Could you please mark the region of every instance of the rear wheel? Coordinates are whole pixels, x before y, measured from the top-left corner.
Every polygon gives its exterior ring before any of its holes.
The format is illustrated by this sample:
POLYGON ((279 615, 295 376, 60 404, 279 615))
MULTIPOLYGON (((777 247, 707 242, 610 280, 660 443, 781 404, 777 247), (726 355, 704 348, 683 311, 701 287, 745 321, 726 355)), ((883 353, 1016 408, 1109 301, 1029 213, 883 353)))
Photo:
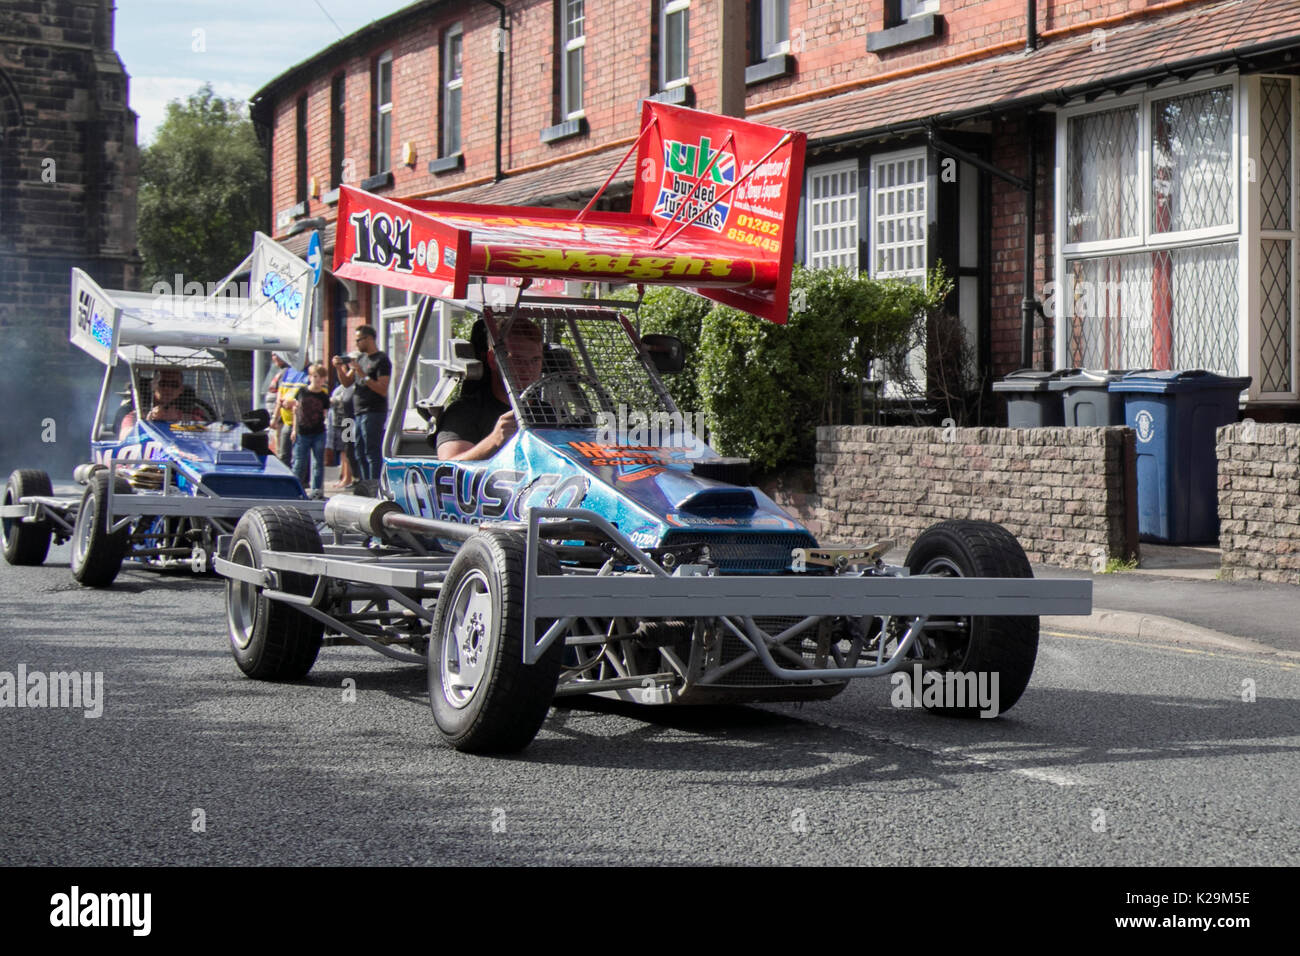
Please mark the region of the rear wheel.
MULTIPOLYGON (((227 622, 233 655, 239 668, 249 677, 262 680, 290 680, 304 677, 314 664, 322 644, 323 624, 286 603, 267 598, 262 587, 230 578, 226 582, 227 622)), ((286 507, 256 507, 243 514, 232 535, 229 561, 253 568, 262 568, 262 553, 272 551, 320 554, 324 552, 315 522, 297 509, 286 507)), ((280 590, 299 595, 310 595, 315 585, 314 576, 280 571, 280 590)))
MULTIPOLYGON (((928 627, 920 640, 928 668, 946 674, 975 675, 975 688, 988 688, 1000 714, 1013 706, 1024 692, 1034 668, 1039 633, 1039 619, 1035 616, 982 616, 935 623, 941 626, 928 627)), ((1032 577, 1032 571, 1021 545, 1004 527, 988 522, 964 520, 941 522, 921 533, 905 560, 910 573, 954 577, 1032 577)), ((968 694, 964 706, 957 706, 950 698, 937 705, 928 701, 920 688, 913 688, 929 711, 953 716, 974 717, 989 710, 971 702, 968 694)), ((972 690, 968 676, 964 687, 972 690)))
POLYGON ((133 495, 132 489, 127 479, 111 476, 108 471, 100 471, 91 476, 84 491, 75 524, 72 539, 71 569, 76 580, 84 586, 100 588, 110 586, 118 574, 129 545, 130 525, 111 533, 108 509, 109 480, 113 481, 113 495, 133 495))
MULTIPOLYGON (((52 529, 48 521, 26 522, 21 518, 7 518, 2 518, 2 529, 3 549, 6 560, 12 565, 41 565, 49 552, 52 529)), ((30 496, 52 496, 52 486, 47 473, 38 470, 24 469, 11 472, 6 485, 3 500, 5 506, 19 504, 22 498, 30 496)))
MULTIPOLYGON (((504 532, 480 532, 462 544, 445 577, 435 616, 429 650, 429 684, 431 709, 440 735, 457 750, 475 753, 520 751, 533 740, 547 716, 554 694, 564 650, 564 640, 555 640, 540 661, 532 665, 523 664, 523 585, 526 545, 523 535, 504 532)), ((543 543, 538 572, 545 574, 560 574, 560 566, 552 550, 543 543)), ((549 622, 538 622, 537 631, 542 633, 549 622)))

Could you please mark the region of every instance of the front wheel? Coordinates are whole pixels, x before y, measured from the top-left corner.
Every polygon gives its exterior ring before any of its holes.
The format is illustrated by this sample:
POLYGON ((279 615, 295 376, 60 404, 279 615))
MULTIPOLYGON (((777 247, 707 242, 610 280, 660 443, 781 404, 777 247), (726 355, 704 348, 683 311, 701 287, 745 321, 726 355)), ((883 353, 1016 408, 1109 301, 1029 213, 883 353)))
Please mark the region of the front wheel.
MULTIPOLYGON (((998 714, 1008 710, 1018 701, 1030 680, 1036 657, 1039 632, 1038 616, 979 616, 940 622, 938 627, 928 627, 921 639, 927 669, 963 678, 963 691, 973 691, 987 699, 973 703, 966 692, 960 705, 944 694, 941 703, 913 688, 925 707, 932 712, 961 717, 989 715, 994 696, 998 714)), ((1028 578, 1033 576, 1027 557, 1016 538, 1000 525, 981 521, 963 520, 940 522, 919 535, 905 560, 910 574, 956 577, 1005 577, 1028 578)))
MULTIPOLYGON (((47 555, 52 533, 49 521, 27 522, 20 518, 6 518, 2 519, 0 530, 5 558, 10 565, 42 565, 47 555)), ((22 469, 11 472, 6 485, 3 500, 5 506, 18 505, 23 497, 52 495, 52 483, 45 471, 22 469)))
MULTIPOLYGON (((431 709, 440 735, 457 750, 474 753, 501 753, 522 750, 534 739, 549 710, 558 678, 565 642, 556 639, 539 662, 529 666, 523 663, 523 586, 526 544, 522 534, 483 531, 468 539, 460 548, 444 579, 433 623, 428 672, 431 709)), ((552 550, 543 543, 538 570, 543 574, 560 574, 559 564, 552 550)), ((539 633, 547 624, 538 622, 539 633)))
POLYGON ((111 532, 112 517, 108 512, 109 481, 113 482, 112 491, 115 496, 134 494, 128 481, 105 470, 94 473, 87 482, 74 526, 71 551, 71 570, 76 580, 84 586, 102 588, 110 586, 118 574, 129 546, 130 525, 111 532))
MULTIPOLYGON (((233 655, 239 668, 250 678, 262 680, 293 680, 305 676, 314 664, 322 644, 323 624, 287 603, 266 597, 262 587, 231 578, 226 581, 227 622, 233 655)), ((278 506, 252 508, 241 517, 232 536, 228 559, 233 563, 261 569, 263 552, 270 551, 323 554, 321 539, 314 521, 295 508, 278 506)), ((299 595, 311 595, 316 579, 300 573, 280 572, 280 590, 299 595)))

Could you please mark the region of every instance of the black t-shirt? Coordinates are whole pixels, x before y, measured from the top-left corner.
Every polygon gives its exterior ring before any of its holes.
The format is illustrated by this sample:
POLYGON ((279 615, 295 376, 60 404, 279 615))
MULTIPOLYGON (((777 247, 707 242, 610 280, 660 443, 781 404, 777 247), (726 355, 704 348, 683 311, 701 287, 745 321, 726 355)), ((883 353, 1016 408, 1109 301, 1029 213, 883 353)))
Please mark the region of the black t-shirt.
POLYGON ((302 389, 297 396, 298 406, 295 412, 299 435, 316 435, 324 431, 325 425, 325 417, 329 404, 329 394, 323 391, 318 392, 307 389, 302 389))
POLYGON ((490 434, 501 416, 512 410, 510 405, 497 399, 489 386, 461 396, 440 415, 435 441, 438 448, 446 441, 459 440, 476 444, 490 434))
MULTIPOLYGON (((374 412, 388 412, 388 402, 386 394, 378 394, 366 383, 356 385, 354 397, 355 410, 357 415, 374 412)), ((392 365, 387 355, 381 351, 368 354, 361 354, 358 363, 363 373, 371 380, 392 375, 392 365)))

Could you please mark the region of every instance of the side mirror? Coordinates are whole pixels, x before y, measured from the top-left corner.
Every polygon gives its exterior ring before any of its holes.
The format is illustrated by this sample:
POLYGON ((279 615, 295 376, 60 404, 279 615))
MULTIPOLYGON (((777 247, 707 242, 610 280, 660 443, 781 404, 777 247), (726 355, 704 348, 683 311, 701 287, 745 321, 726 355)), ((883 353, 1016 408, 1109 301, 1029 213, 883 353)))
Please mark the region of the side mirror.
POLYGON ((250 431, 255 432, 265 431, 270 426, 270 413, 265 408, 260 409, 253 409, 248 412, 242 417, 241 421, 250 431))
POLYGON ((683 369, 685 361, 685 349, 681 340, 674 336, 658 334, 648 334, 642 337, 641 342, 657 371, 664 374, 678 373, 683 369))

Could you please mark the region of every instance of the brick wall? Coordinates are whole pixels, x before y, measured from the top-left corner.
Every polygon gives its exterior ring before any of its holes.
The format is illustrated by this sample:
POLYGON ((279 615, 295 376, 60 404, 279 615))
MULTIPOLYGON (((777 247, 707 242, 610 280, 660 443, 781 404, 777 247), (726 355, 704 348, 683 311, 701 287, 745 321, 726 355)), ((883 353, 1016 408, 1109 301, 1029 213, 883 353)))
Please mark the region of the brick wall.
POLYGON ((1127 428, 955 429, 839 426, 818 428, 816 490, 812 493, 778 489, 772 496, 806 521, 821 544, 889 538, 904 546, 936 521, 957 518, 983 519, 1002 524, 1019 539, 1031 561, 1084 569, 1110 558, 1123 559, 1137 553, 1133 432, 1127 428))
POLYGON ((1220 522, 1221 573, 1224 578, 1259 580, 1300 584, 1300 425, 1241 423, 1217 429, 1218 503, 1220 522))

